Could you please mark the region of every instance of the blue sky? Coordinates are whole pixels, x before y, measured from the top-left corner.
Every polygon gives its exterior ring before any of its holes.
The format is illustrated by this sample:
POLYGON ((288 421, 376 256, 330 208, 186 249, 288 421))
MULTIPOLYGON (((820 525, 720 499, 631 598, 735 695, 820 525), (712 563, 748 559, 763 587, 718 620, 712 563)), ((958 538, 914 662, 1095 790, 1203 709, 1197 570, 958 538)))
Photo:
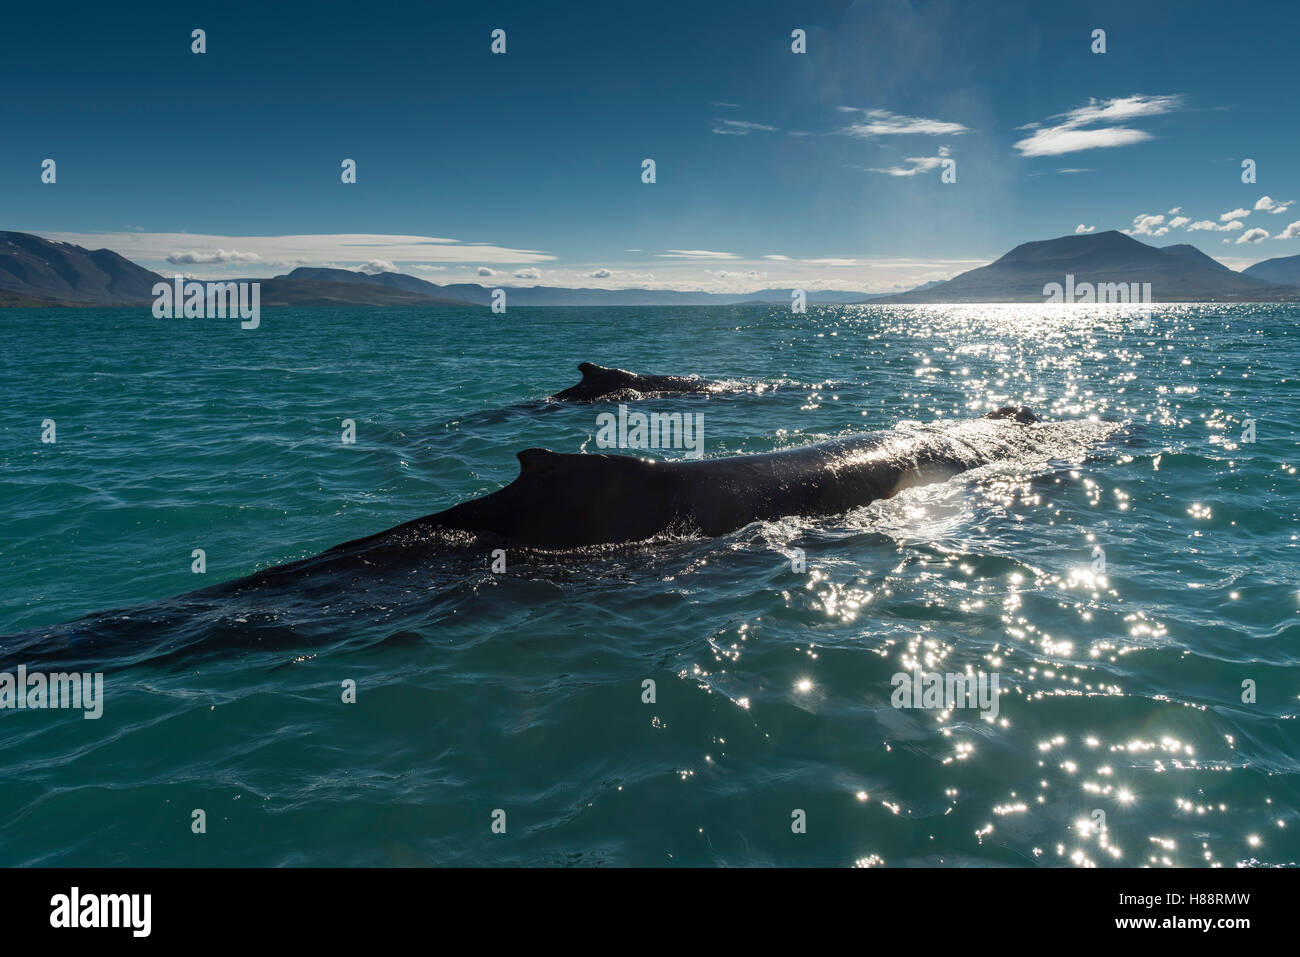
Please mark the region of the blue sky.
POLYGON ((440 282, 666 287, 741 291, 770 286, 886 290, 949 276, 995 258, 1020 242, 1092 229, 1127 229, 1156 246, 1188 241, 1235 268, 1300 249, 1300 175, 1294 50, 1300 3, 936 3, 876 0, 856 3, 495 3, 255 4, 10 5, 0 37, 0 226, 112 249, 166 273, 266 276, 306 263, 394 268, 440 282), (1241 159, 1256 160, 1257 184, 1241 183, 1241 159), (207 31, 207 54, 189 52, 194 28, 207 31), (57 183, 40 183, 42 159, 57 161, 57 183), (489 52, 494 28, 506 30, 506 55, 489 52), (358 163, 356 184, 339 181, 345 157, 358 163), (807 54, 791 53, 794 28, 807 31, 807 54), (655 159, 657 183, 641 183, 644 158, 655 159), (1090 52, 1095 28, 1106 30, 1106 54, 1090 52), (941 182, 942 160, 955 160, 956 183, 941 182))

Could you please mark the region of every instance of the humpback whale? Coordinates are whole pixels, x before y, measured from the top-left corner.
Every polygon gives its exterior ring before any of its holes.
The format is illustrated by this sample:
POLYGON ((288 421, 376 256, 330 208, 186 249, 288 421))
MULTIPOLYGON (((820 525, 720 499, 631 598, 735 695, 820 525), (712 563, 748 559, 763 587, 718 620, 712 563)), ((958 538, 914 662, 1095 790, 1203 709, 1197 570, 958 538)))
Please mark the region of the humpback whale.
POLYGON ((626 454, 563 454, 536 447, 519 452, 520 474, 514 481, 492 493, 305 558, 147 606, 92 615, 53 629, 42 628, 0 639, 0 654, 52 661, 99 661, 137 653, 142 635, 151 637, 153 660, 179 660, 201 651, 215 633, 220 646, 297 647, 312 639, 297 629, 285 609, 301 602, 322 603, 346 615, 391 614, 393 603, 428 588, 428 581, 461 576, 461 558, 480 566, 485 549, 508 548, 564 552, 591 546, 650 543, 676 537, 721 536, 760 520, 837 515, 916 486, 934 483, 978 466, 1005 461, 1036 471, 1049 461, 1079 461, 1120 426, 1096 420, 1044 422, 1022 407, 1007 407, 982 417, 924 425, 910 424, 771 452, 696 460, 654 461, 626 454))
POLYGON ((579 383, 548 397, 554 401, 587 402, 599 400, 635 399, 658 395, 722 392, 724 387, 719 383, 699 378, 667 375, 643 375, 620 369, 604 367, 584 361, 578 367, 583 376, 579 383))
POLYGON ((721 536, 756 521, 786 517, 836 515, 915 486, 938 482, 969 469, 999 461, 1033 461, 1082 453, 1117 426, 1094 421, 1044 422, 1027 409, 1013 405, 974 419, 934 426, 917 426, 855 435, 779 451, 700 460, 658 461, 620 454, 564 454, 536 447, 519 452, 520 475, 497 491, 374 535, 339 545, 316 558, 359 557, 375 549, 425 547, 441 532, 470 533, 525 547, 558 549, 640 542, 672 534, 721 536))

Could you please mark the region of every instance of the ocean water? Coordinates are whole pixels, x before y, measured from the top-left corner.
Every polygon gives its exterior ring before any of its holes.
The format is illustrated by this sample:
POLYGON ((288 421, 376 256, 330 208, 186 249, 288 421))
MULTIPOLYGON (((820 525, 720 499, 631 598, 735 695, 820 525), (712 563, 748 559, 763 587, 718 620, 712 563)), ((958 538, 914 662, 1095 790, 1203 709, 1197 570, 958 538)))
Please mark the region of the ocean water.
POLYGON ((1300 683, 1299 308, 1253 303, 1126 308, 1021 306, 706 308, 265 311, 255 332, 226 320, 157 320, 143 310, 0 310, 0 670, 77 667, 104 672, 103 717, 68 710, 0 710, 0 865, 431 865, 1219 866, 1295 864, 1300 858, 1300 683), (411 567, 379 568, 248 592, 220 584, 447 507, 513 480, 521 448, 595 451, 597 405, 547 405, 542 397, 575 382, 578 361, 727 380, 732 393, 644 400, 642 411, 702 412, 707 457, 762 451, 907 422, 962 418, 1014 401, 1052 418, 1113 418, 1123 429, 1084 455, 983 469, 833 518, 756 524, 727 536, 560 555, 512 554, 503 574, 473 549, 411 567), (913 670, 997 674, 999 714, 893 708, 894 675, 913 670), (342 443, 343 419, 356 422, 356 444, 342 443), (40 441, 45 419, 55 420, 56 442, 40 441))

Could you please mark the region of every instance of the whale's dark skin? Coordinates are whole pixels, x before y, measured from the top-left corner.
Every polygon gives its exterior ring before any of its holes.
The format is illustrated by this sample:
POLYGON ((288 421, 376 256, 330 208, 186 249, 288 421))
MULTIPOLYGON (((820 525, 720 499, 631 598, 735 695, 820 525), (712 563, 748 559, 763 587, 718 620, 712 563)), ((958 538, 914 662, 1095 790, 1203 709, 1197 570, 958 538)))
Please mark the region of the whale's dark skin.
POLYGON ((978 419, 961 421, 940 429, 923 427, 864 434, 787 450, 698 461, 653 461, 629 455, 563 454, 537 448, 520 451, 521 475, 502 489, 367 538, 345 543, 317 557, 323 560, 345 552, 357 557, 372 549, 424 547, 438 532, 459 531, 485 535, 496 541, 548 550, 645 541, 666 534, 701 534, 715 538, 756 521, 785 517, 835 515, 892 495, 906 488, 937 482, 977 466, 1031 456, 1047 442, 1081 423, 1044 423, 1024 408, 1008 407, 978 419))
POLYGON ((87 616, 53 630, 42 628, 0 639, 0 656, 17 661, 103 661, 137 654, 142 636, 151 636, 153 661, 182 661, 208 647, 297 647, 309 640, 293 626, 291 608, 304 601, 338 608, 340 616, 385 614, 440 576, 454 575, 466 558, 482 569, 485 551, 500 548, 562 552, 592 546, 644 544, 675 536, 721 536, 761 520, 837 515, 908 488, 941 481, 966 470, 997 461, 1018 462, 1037 470, 1046 459, 1079 459, 1118 426, 1088 421, 1042 422, 1026 410, 1010 406, 982 418, 855 435, 781 451, 704 460, 652 461, 629 455, 574 455, 533 448, 519 453, 520 476, 500 490, 315 555, 150 605, 87 616))
POLYGON ((718 392, 724 388, 720 383, 698 378, 667 375, 643 375, 624 370, 604 367, 584 361, 577 366, 583 377, 579 383, 550 397, 552 401, 575 402, 588 402, 621 399, 632 399, 655 395, 692 394, 718 392))

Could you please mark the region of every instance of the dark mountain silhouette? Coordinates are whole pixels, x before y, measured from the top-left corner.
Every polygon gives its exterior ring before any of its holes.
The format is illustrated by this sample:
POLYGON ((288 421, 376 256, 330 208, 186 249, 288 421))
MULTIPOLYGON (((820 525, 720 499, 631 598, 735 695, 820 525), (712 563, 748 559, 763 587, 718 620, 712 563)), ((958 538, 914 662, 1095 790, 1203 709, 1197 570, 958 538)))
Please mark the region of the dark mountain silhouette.
MULTIPOLYGON (((143 268, 107 249, 91 251, 72 244, 55 242, 27 233, 0 232, 0 306, 59 306, 130 305, 151 303, 153 285, 173 279, 143 268)), ((261 279, 261 305, 323 306, 342 305, 404 306, 421 305, 489 306, 493 289, 499 287, 467 283, 440 285, 394 271, 374 274, 339 268, 300 267, 285 275, 261 279)), ((507 289, 508 306, 741 304, 747 302, 791 302, 791 289, 771 289, 745 294, 721 294, 668 290, 523 287, 500 284, 507 289)), ((866 298, 865 292, 813 291, 807 292, 809 303, 847 303, 866 298)), ((235 282, 254 280, 224 279, 235 282)))
MULTIPOLYGON (((173 280, 136 265, 109 249, 89 250, 76 245, 51 241, 31 234, 0 231, 0 306, 68 306, 152 304, 154 284, 173 280)), ((280 279, 259 279, 261 304, 306 306, 345 305, 403 306, 410 305, 470 305, 465 301, 408 291, 385 284, 351 284, 339 281, 306 282, 280 279)), ((354 275, 345 270, 326 271, 354 275)))
POLYGON ((152 285, 163 278, 107 249, 90 250, 71 244, 54 242, 29 234, 14 232, 0 232, 0 292, 21 300, 62 304, 123 304, 152 302, 152 285))
POLYGON ((1259 278, 1236 273, 1188 244, 1180 244, 1162 249, 1150 246, 1116 230, 1021 244, 990 265, 969 271, 936 286, 876 300, 893 303, 999 302, 1044 302, 1048 297, 1043 288, 1052 282, 1064 286, 1071 275, 1076 289, 1081 284, 1151 284, 1151 301, 1264 301, 1300 299, 1300 289, 1262 282, 1259 278))
MULTIPOLYGON (((904 293, 883 295, 819 290, 806 291, 808 304, 850 303, 1043 302, 1048 298, 1043 287, 1074 277, 1074 284, 1151 284, 1152 301, 1271 301, 1300 299, 1300 256, 1269 260, 1238 274, 1187 243, 1155 248, 1115 231, 1024 243, 989 265, 971 270, 947 281, 930 283, 904 293)), ((107 249, 93 250, 17 232, 0 232, 0 306, 127 305, 151 303, 154 283, 172 280, 139 266, 107 249)), ((261 305, 312 306, 351 305, 398 306, 441 305, 488 306, 495 286, 466 283, 441 285, 398 272, 369 273, 339 268, 300 267, 285 275, 254 280, 261 284, 261 305)), ((742 294, 665 290, 508 286, 507 306, 626 306, 719 305, 791 302, 790 288, 767 289, 742 294)))
POLYGON ((446 297, 433 297, 381 285, 324 280, 297 280, 278 278, 237 280, 260 283, 260 301, 262 306, 329 306, 352 305, 383 306, 415 306, 419 305, 472 306, 472 302, 446 297))
POLYGON ((1210 270, 1221 273, 1233 273, 1230 268, 1202 252, 1196 247, 1190 244, 1176 244, 1159 248, 1165 254, 1178 257, 1191 265, 1197 265, 1210 270))
POLYGON ((1244 270, 1243 274, 1269 283, 1300 286, 1300 255, 1269 259, 1251 266, 1244 270))
MULTIPOLYGON (((337 268, 299 267, 281 278, 297 280, 317 280, 382 285, 436 297, 447 297, 489 306, 493 288, 507 289, 507 304, 520 306, 643 305, 717 305, 774 302, 787 303, 791 301, 791 289, 766 289, 751 293, 733 294, 670 290, 575 288, 541 286, 521 287, 502 283, 486 286, 478 284, 456 284, 440 285, 401 273, 387 272, 372 274, 337 268)), ((811 290, 806 293, 809 303, 850 303, 870 298, 867 293, 811 290)))

